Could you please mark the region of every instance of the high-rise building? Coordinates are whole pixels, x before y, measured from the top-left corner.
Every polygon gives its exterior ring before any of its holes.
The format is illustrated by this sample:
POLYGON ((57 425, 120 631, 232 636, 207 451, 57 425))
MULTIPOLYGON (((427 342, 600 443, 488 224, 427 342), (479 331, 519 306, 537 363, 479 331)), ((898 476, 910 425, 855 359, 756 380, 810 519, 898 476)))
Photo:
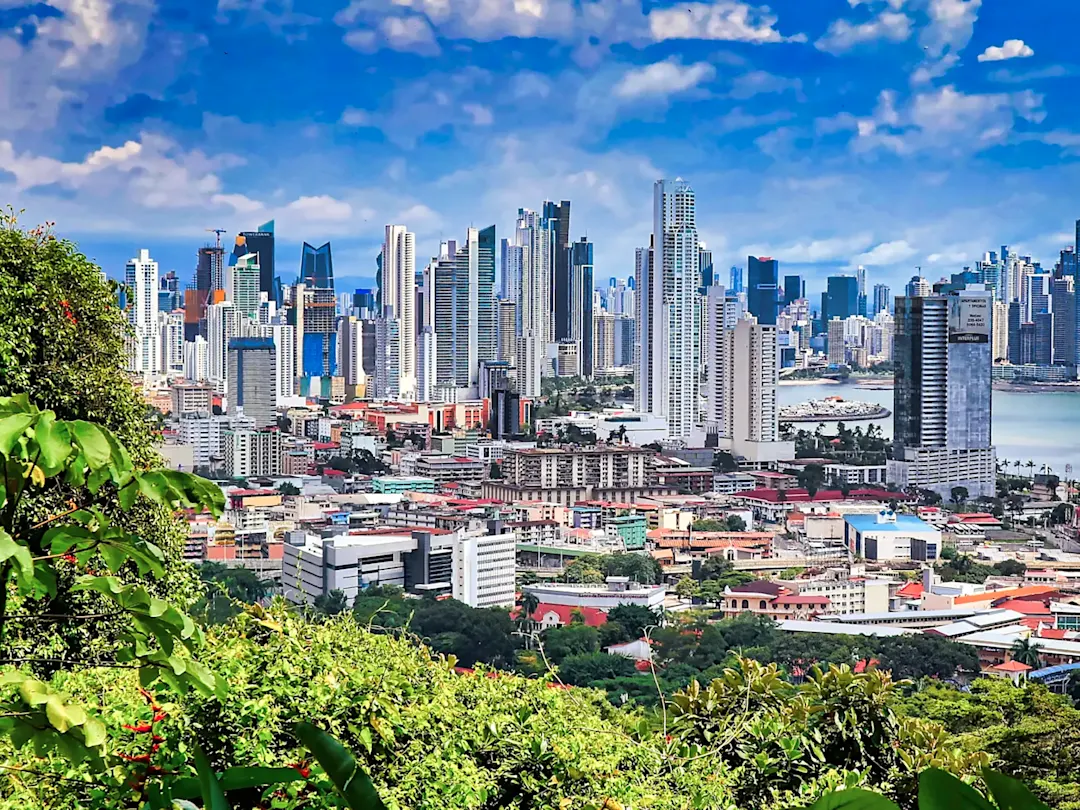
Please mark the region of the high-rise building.
POLYGON ((1009 305, 995 298, 992 311, 992 358, 995 363, 1007 361, 1009 354, 1009 305))
POLYGON ((274 476, 280 474, 282 441, 281 434, 277 429, 259 430, 249 430, 241 429, 226 432, 223 438, 226 474, 231 478, 245 478, 259 476, 274 476))
POLYGON ((860 314, 858 310, 858 281, 856 277, 848 276, 831 276, 827 278, 826 294, 823 304, 822 318, 826 323, 833 318, 845 319, 860 314))
POLYGON ((133 330, 132 354, 129 360, 129 370, 137 373, 157 375, 161 370, 160 330, 158 320, 158 263, 152 259, 147 249, 140 249, 138 256, 128 261, 125 270, 125 281, 128 294, 128 318, 133 330))
POLYGON ((1055 314, 1050 312, 1039 312, 1034 314, 1034 362, 1038 365, 1048 366, 1053 364, 1055 360, 1054 349, 1055 325, 1055 314))
POLYGON ((932 291, 931 285, 926 279, 919 276, 913 276, 905 288, 905 296, 910 297, 922 297, 931 295, 932 291))
MULTIPOLYGON (((728 451, 759 469, 794 455, 794 443, 780 441, 776 390, 778 377, 776 325, 759 324, 753 316, 739 318, 740 307, 736 296, 714 285, 708 292, 706 311, 706 344, 709 348, 705 424, 706 436, 715 435, 715 447, 728 451)), ((706 446, 714 444, 707 438, 706 446)))
POLYGON ((688 182, 678 179, 657 181, 654 186, 653 260, 651 270, 641 287, 640 296, 649 300, 648 331, 641 334, 643 367, 638 383, 639 391, 645 387, 653 414, 666 418, 670 437, 677 439, 686 439, 699 422, 698 403, 699 377, 699 256, 694 193, 688 182), (649 380, 642 384, 647 373, 649 380))
POLYGON ((649 247, 635 249, 635 284, 637 292, 636 301, 636 321, 638 326, 635 380, 635 395, 636 411, 643 413, 652 413, 654 407, 653 370, 655 353, 650 343, 655 318, 653 310, 654 299, 650 293, 656 285, 655 275, 655 253, 651 236, 649 247))
POLYGON ((845 337, 845 321, 835 316, 826 323, 827 335, 827 342, 826 347, 828 364, 837 366, 845 364, 847 360, 845 337))
POLYGON ((602 370, 607 369, 615 365, 614 345, 615 323, 615 315, 606 311, 599 311, 594 314, 594 335, 593 366, 595 370, 602 370))
POLYGON ((1051 280, 1051 307, 1053 315, 1053 363, 1063 365, 1077 365, 1077 323, 1075 281, 1072 276, 1063 276, 1051 280))
POLYGON ((230 340, 228 346, 228 414, 233 415, 241 413, 254 421, 257 429, 276 425, 276 389, 277 369, 275 344, 272 338, 260 337, 237 337, 230 340))
POLYGON ((185 379, 195 382, 202 382, 208 379, 208 344, 205 338, 197 334, 192 341, 185 341, 183 348, 184 354, 184 361, 183 372, 185 379))
POLYGON ((894 423, 894 454, 888 465, 888 479, 903 489, 910 487, 933 490, 949 498, 953 487, 964 486, 972 498, 994 495, 995 489, 995 453, 991 441, 991 292, 975 285, 946 296, 904 296, 896 300, 894 423))
POLYGON ((635 319, 629 315, 617 315, 614 321, 614 342, 613 346, 614 358, 614 366, 621 368, 628 368, 633 366, 635 361, 635 353, 637 345, 637 332, 635 319))
POLYGON ((881 284, 875 284, 873 290, 873 306, 874 312, 871 314, 875 315, 880 312, 885 311, 892 313, 893 305, 890 294, 890 289, 887 285, 881 284))
POLYGON ((805 283, 800 275, 784 275, 783 298, 783 304, 785 307, 797 300, 805 299, 805 283))
POLYGON ((435 347, 435 389, 456 389, 471 397, 477 396, 481 361, 496 361, 498 353, 494 295, 496 234, 493 225, 481 230, 469 227, 464 243, 457 245, 453 253, 437 260, 434 265, 433 298, 435 347))
POLYGON ((237 258, 235 264, 227 268, 225 289, 227 298, 233 305, 238 315, 257 322, 260 298, 260 268, 257 254, 249 253, 237 258))
POLYGON ((454 599, 476 608, 510 607, 514 604, 516 589, 516 536, 513 532, 503 531, 501 521, 489 521, 487 529, 463 533, 459 541, 453 545, 452 560, 453 579, 452 594, 454 599))
POLYGON ((714 284, 714 272, 712 251, 706 248, 705 243, 699 241, 699 258, 700 286, 703 293, 714 284))
POLYGON ((779 307, 778 274, 778 260, 767 257, 757 257, 749 256, 748 267, 747 309, 762 325, 775 325, 779 307))
POLYGON ((385 354, 378 355, 380 364, 395 362, 397 367, 392 371, 396 381, 394 398, 406 402, 415 402, 417 392, 417 348, 416 344, 417 326, 416 299, 416 235, 403 225, 388 225, 382 244, 381 273, 379 280, 379 298, 382 306, 381 319, 385 321, 397 321, 396 327, 385 329, 383 333, 387 338, 395 336, 396 346, 391 346, 394 341, 382 342, 383 351, 392 351, 394 359, 385 354))
POLYGON ((519 391, 524 397, 539 398, 541 377, 544 372, 548 345, 554 341, 554 306, 552 285, 556 258, 556 238, 554 221, 528 209, 519 209, 514 241, 521 249, 521 270, 514 287, 514 299, 517 304, 518 332, 517 361, 519 391))
POLYGON ((256 330, 256 336, 273 340, 275 351, 274 392, 275 406, 282 406, 295 395, 297 374, 295 327, 287 324, 275 323, 259 325, 256 330))
POLYGON ((516 301, 520 290, 524 247, 505 238, 500 241, 500 298, 504 300, 516 301))
POLYGON ((856 276, 858 284, 857 299, 857 314, 861 316, 867 316, 867 273, 865 267, 861 266, 857 266, 856 276))
POLYGON ((161 354, 159 365, 161 373, 172 376, 182 375, 184 362, 183 345, 184 330, 183 311, 178 310, 158 312, 160 334, 159 341, 161 354))
POLYGON ((497 305, 498 312, 497 329, 497 342, 498 348, 497 359, 513 364, 516 357, 517 329, 516 308, 516 301, 500 299, 497 305))
POLYGON ((1039 273, 1029 273, 1024 276, 1025 282, 1024 293, 1021 300, 1025 303, 1025 320, 1033 323, 1037 314, 1051 312, 1051 290, 1050 283, 1053 277, 1049 274, 1039 273))
POLYGON ((743 270, 737 266, 731 266, 729 274, 729 284, 727 290, 732 294, 739 294, 745 292, 743 270))
POLYGON ((573 243, 570 251, 571 277, 570 322, 571 327, 569 338, 579 343, 580 374, 588 380, 593 377, 593 313, 594 309, 593 282, 593 244, 584 236, 578 241, 573 243))
POLYGON ((331 246, 329 242, 317 248, 305 242, 302 247, 302 257, 300 275, 300 282, 313 289, 334 289, 334 282, 331 246))
POLYGON ((565 200, 558 204, 546 200, 543 205, 543 217, 551 224, 553 260, 552 264, 553 276, 553 304, 554 332, 552 340, 556 342, 571 339, 572 323, 572 293, 573 285, 571 275, 572 267, 570 253, 570 202, 565 200))
POLYGON ((356 316, 365 320, 373 320, 377 317, 378 313, 376 306, 376 292, 370 289, 363 289, 359 288, 354 291, 353 296, 352 308, 356 316))
MULTIPOLYGON (((280 285, 275 272, 275 223, 272 219, 254 231, 241 232, 236 236, 231 262, 236 263, 240 257, 253 253, 258 257, 256 263, 259 269, 258 292, 267 294, 267 299, 281 305, 281 296, 280 285)), ((327 257, 330 251, 327 246, 327 257)))

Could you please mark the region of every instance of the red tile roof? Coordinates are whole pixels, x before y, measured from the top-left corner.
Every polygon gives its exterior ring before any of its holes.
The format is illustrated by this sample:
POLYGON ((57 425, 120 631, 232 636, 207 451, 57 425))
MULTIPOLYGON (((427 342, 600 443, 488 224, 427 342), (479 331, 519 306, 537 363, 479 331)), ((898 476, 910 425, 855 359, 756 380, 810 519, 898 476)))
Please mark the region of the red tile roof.
POLYGON ((597 608, 585 607, 581 608, 567 605, 557 605, 546 603, 541 603, 532 616, 533 621, 542 622, 546 615, 553 612, 558 615, 560 624, 566 625, 571 624, 574 612, 579 610, 584 618, 584 622, 587 626, 596 627, 606 623, 607 619, 606 612, 597 608))
POLYGON ((922 583, 918 582, 908 582, 897 590, 897 596, 910 599, 920 598, 923 594, 924 590, 922 583))
POLYGON ((1009 599, 994 606, 997 608, 1012 610, 1027 616, 1049 616, 1051 612, 1048 605, 1041 601, 1028 599, 1009 599))
POLYGON ((1037 635, 1041 638, 1056 640, 1064 640, 1068 631, 1066 629, 1056 628, 1042 628, 1037 635))
POLYGON ((1029 671, 1033 668, 1030 666, 1015 660, 1011 660, 1004 663, 993 666, 991 669, 1001 672, 1025 672, 1029 671))

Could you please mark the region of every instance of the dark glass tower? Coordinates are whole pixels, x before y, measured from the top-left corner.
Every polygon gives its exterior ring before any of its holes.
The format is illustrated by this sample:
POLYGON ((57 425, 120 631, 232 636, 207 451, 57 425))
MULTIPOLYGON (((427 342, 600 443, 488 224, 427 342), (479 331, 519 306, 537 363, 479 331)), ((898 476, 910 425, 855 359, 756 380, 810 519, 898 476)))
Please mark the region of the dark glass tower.
POLYGON ((855 276, 832 276, 827 279, 827 289, 823 302, 823 308, 822 317, 825 329, 828 329, 828 321, 834 318, 846 319, 859 314, 859 304, 858 281, 855 276))
POLYGON ((712 251, 703 247, 699 247, 699 269, 701 280, 701 286, 704 290, 713 285, 715 281, 712 251))
POLYGON ((793 302, 800 299, 805 298, 805 285, 800 275, 786 275, 784 278, 784 296, 783 300, 784 306, 788 306, 793 302))
POLYGON ((546 200, 543 205, 543 219, 553 222, 554 237, 553 278, 554 300, 554 337, 557 341, 571 338, 571 305, 570 226, 570 201, 565 200, 558 204, 546 200))
POLYGON ((750 255, 748 259, 747 290, 747 303, 748 311, 757 318, 759 325, 775 325, 778 312, 778 260, 766 257, 757 258, 750 255))
POLYGON ((272 220, 259 226, 256 231, 242 232, 237 235, 230 264, 234 264, 239 257, 250 253, 259 255, 259 291, 267 294, 269 300, 276 301, 280 306, 280 284, 275 284, 275 222, 272 220))
POLYGON ((302 260, 300 274, 300 281, 313 289, 328 290, 334 289, 331 247, 329 241, 320 247, 316 248, 305 242, 302 248, 302 260))
POLYGON ((585 236, 572 244, 571 259, 574 295, 571 307, 572 315, 572 337, 580 341, 580 368, 582 376, 589 380, 593 375, 593 350, 594 345, 593 324, 593 287, 594 283, 593 246, 585 236))

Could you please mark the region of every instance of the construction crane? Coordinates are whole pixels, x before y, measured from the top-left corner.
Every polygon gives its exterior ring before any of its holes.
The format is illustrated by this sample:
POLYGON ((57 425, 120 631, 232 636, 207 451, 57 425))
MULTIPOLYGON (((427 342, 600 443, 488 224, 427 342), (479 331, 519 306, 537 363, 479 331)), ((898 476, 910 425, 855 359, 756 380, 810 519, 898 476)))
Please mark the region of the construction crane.
POLYGON ((224 229, 206 229, 207 232, 211 232, 215 233, 216 237, 216 246, 219 250, 221 247, 221 234, 228 232, 224 229))

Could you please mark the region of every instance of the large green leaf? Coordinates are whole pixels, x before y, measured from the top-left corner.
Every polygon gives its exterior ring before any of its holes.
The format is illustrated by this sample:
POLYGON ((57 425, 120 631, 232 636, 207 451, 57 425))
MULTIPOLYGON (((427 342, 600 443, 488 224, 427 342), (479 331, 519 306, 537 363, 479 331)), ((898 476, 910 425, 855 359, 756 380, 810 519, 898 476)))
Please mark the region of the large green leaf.
POLYGON ((301 722, 294 727, 295 734, 311 752, 333 782, 352 810, 386 810, 384 805, 367 774, 359 767, 355 759, 343 745, 327 733, 309 723, 301 722))
POLYGON ((194 750, 194 759, 200 787, 200 791, 204 806, 204 810, 230 810, 223 788, 201 748, 196 746, 194 750))
POLYGON ((974 789, 951 774, 939 769, 931 768, 922 772, 919 777, 918 804, 920 810, 995 810, 992 804, 974 789))
POLYGON ((6 456, 10 455, 13 448, 29 426, 33 423, 35 417, 29 414, 17 413, 0 419, 0 453, 6 456))
POLYGON ((71 442, 67 426, 62 422, 57 422, 53 411, 45 411, 40 416, 34 428, 34 439, 40 452, 38 465, 43 468, 48 475, 52 475, 61 469, 72 452, 71 442))
POLYGON ((831 793, 823 796, 811 806, 810 810, 898 810, 897 805, 883 796, 869 791, 858 789, 848 789, 831 793))
POLYGON ((88 466, 93 470, 107 467, 112 459, 112 450, 104 429, 95 424, 81 420, 69 422, 69 430, 80 448, 88 466))
POLYGON ((986 769, 983 773, 983 778, 1000 810, 1049 810, 1048 806, 1038 800, 1023 783, 1004 774, 986 769))
POLYGON ((24 583, 33 577, 34 566, 32 557, 28 548, 20 544, 4 529, 0 528, 0 563, 12 560, 20 582, 24 583))
MULTIPOLYGON (((300 780, 304 778, 294 767, 234 767, 223 772, 218 780, 224 791, 258 788, 300 780)), ((201 796, 201 787, 198 778, 178 779, 171 787, 171 793, 174 798, 196 798, 201 796)))

